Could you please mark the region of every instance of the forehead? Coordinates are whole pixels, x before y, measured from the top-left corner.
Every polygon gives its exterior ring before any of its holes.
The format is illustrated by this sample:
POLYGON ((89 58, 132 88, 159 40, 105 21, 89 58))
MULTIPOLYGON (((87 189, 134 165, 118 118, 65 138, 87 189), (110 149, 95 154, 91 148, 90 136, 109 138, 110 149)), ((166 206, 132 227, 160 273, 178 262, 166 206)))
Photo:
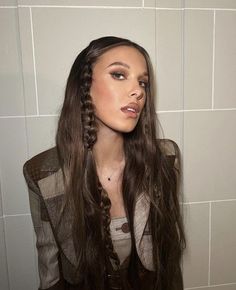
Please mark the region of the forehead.
POLYGON ((138 68, 146 71, 147 69, 146 59, 140 51, 133 47, 127 46, 120 46, 112 48, 105 52, 100 56, 94 66, 98 65, 100 67, 106 67, 113 63, 117 62, 121 62, 125 63, 131 67, 136 67, 138 68))

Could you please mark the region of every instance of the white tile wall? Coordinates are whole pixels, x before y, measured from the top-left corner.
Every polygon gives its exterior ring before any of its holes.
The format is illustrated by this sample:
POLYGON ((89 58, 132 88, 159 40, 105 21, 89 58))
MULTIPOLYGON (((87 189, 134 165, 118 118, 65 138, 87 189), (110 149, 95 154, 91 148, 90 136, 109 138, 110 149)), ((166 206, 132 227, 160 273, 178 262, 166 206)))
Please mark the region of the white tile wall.
POLYGON ((0 88, 1 86, 0 95, 1 102, 0 111, 0 116, 15 115, 24 115, 23 87, 22 82, 21 62, 19 46, 19 36, 17 14, 17 9, 0 9, 0 33, 1 37, 0 48, 0 64, 1 62, 0 71, 1 78, 0 81, 0 88))
POLYGON ((1 216, 0 219, 0 270, 0 287, 2 290, 6 290, 9 289, 9 283, 8 274, 7 263, 6 246, 4 224, 4 220, 1 216))
POLYGON ((184 256, 184 283, 185 287, 190 287, 203 286, 208 284, 209 255, 209 204, 205 203, 200 204, 189 204, 184 206, 185 221, 187 244, 188 245, 184 256))
POLYGON ((212 284, 236 283, 235 267, 236 247, 236 231, 235 233, 236 223, 235 215, 236 209, 236 200, 234 201, 216 202, 212 203, 212 226, 211 249, 211 273, 210 280, 212 284))
POLYGON ((235 267, 236 254, 234 229, 236 217, 235 205, 236 199, 235 166, 236 144, 235 130, 236 120, 236 88, 235 83, 236 65, 235 61, 236 41, 235 33, 236 17, 236 0, 130 0, 126 1, 64 0, 0 0, 0 31, 1 35, 0 52, 0 84, 1 88, 0 97, 0 182, 1 186, 0 221, 0 288, 4 290, 27 289, 36 289, 38 284, 35 241, 30 218, 27 192, 22 173, 22 166, 26 159, 49 147, 54 145, 57 118, 63 97, 66 78, 75 56, 91 40, 102 35, 111 34, 130 38, 144 46, 150 53, 156 72, 158 93, 156 102, 158 106, 159 119, 164 130, 164 137, 173 139, 178 143, 183 154, 184 164, 184 214, 188 245, 184 258, 184 280, 186 289, 207 290, 236 290, 235 267))
POLYGON ((223 0, 225 1, 219 0, 185 0, 185 7, 190 8, 214 8, 231 9, 235 9, 236 7, 236 2, 233 0, 223 0))
POLYGON ((4 216, 3 215, 3 211, 2 198, 1 182, 1 178, 0 180, 0 217, 4 216))
POLYGON ((29 144, 28 153, 29 158, 34 156, 35 155, 39 152, 43 151, 51 147, 55 146, 55 132, 56 134, 58 116, 47 116, 43 117, 31 117, 27 118, 26 122, 27 130, 27 136, 29 144))
POLYGON ((236 15, 235 11, 216 11, 216 29, 215 60, 215 78, 214 82, 215 86, 215 93, 214 108, 236 108, 236 94, 235 96, 236 86, 235 78, 236 72, 236 15), (234 27, 234 29, 230 28, 234 27))
POLYGON ((234 111, 212 111, 190 112, 186 112, 184 118, 184 175, 185 195, 186 201, 191 202, 211 200, 215 200, 236 199, 236 179, 234 178, 236 171, 236 164, 233 156, 236 154, 236 144, 235 135, 233 134, 236 122, 236 112, 234 111))
POLYGON ((183 17, 182 19, 182 11, 169 10, 156 10, 156 26, 157 58, 156 68, 157 82, 157 106, 159 110, 163 111, 170 110, 183 109, 183 103, 182 80, 183 75, 182 66, 183 59, 182 56, 183 45, 182 40, 182 31, 181 33, 183 17))
POLYGON ((7 255, 8 269, 10 285, 10 290, 17 290, 21 289, 28 290, 37 289, 36 267, 34 251, 33 234, 33 227, 30 215, 20 215, 16 216, 7 216, 5 219, 5 231, 6 243, 7 255))
POLYGON ((3 202, 3 211, 4 215, 18 214, 29 213, 29 207, 28 196, 25 183, 22 177, 22 166, 24 162, 27 158, 27 145, 25 125, 25 118, 0 118, 0 127, 1 145, 0 156, 1 172, 0 170, 1 187, 3 202))
POLYGON ((184 109, 210 109, 212 102, 212 65, 213 59, 212 55, 214 35, 213 27, 214 21, 214 11, 185 10, 184 25, 185 29, 184 34, 184 109))

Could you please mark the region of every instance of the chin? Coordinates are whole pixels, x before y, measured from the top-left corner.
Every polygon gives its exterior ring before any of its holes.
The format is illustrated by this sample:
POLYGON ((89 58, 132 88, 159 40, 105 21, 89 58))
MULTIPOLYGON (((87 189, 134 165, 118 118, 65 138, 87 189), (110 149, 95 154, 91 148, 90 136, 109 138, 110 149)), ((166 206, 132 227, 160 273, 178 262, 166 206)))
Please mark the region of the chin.
POLYGON ((120 130, 116 130, 122 133, 129 133, 133 131, 135 129, 136 125, 136 124, 132 126, 127 126, 120 128, 118 129, 120 130))
POLYGON ((132 132, 135 128, 137 124, 137 122, 126 122, 128 123, 118 124, 121 126, 117 126, 118 131, 122 133, 128 133, 132 132))

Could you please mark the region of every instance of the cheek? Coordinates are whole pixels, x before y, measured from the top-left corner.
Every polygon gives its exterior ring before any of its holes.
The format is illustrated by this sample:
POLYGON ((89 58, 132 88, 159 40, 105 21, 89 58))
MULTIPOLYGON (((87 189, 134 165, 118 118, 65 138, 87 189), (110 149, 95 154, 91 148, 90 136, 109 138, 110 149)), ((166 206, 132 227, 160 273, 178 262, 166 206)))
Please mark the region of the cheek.
POLYGON ((96 81, 93 82, 90 90, 90 94, 93 102, 96 107, 98 108, 105 105, 109 105, 110 101, 114 95, 115 90, 112 86, 107 80, 101 79, 100 80, 96 82, 96 81))
POLYGON ((102 99, 105 95, 105 88, 104 90, 105 86, 104 85, 98 84, 96 82, 92 84, 90 91, 90 95, 95 106, 97 102, 98 103, 99 99, 101 101, 102 99))
POLYGON ((108 106, 111 109, 117 107, 120 98, 121 92, 111 84, 105 80, 102 81, 96 82, 95 81, 92 85, 90 91, 91 98, 94 105, 98 112, 99 111, 101 110, 104 111, 108 110, 108 106))

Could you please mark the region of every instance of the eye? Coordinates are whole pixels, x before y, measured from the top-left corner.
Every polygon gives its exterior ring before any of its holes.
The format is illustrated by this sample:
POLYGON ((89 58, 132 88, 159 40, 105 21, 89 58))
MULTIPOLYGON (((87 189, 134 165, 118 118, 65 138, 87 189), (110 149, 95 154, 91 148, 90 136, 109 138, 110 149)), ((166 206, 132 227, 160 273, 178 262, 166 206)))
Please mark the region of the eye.
POLYGON ((110 73, 113 78, 119 80, 121 80, 125 79, 125 74, 121 72, 114 72, 110 73))
POLYGON ((143 80, 140 80, 139 83, 140 86, 145 89, 148 87, 148 81, 144 80, 146 81, 143 80))

